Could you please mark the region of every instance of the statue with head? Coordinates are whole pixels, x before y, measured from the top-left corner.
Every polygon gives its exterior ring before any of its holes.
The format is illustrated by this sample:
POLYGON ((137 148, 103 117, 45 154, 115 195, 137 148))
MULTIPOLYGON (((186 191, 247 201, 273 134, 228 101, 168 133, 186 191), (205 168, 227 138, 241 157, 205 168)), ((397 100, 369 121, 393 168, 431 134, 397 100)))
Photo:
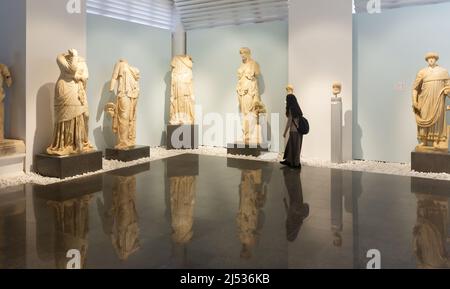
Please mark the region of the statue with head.
POLYGON ((430 150, 439 151, 448 151, 448 133, 446 117, 446 97, 450 95, 450 78, 448 70, 439 66, 437 63, 439 56, 437 53, 431 52, 426 54, 425 59, 429 66, 419 71, 413 86, 413 108, 418 128, 418 138, 419 144, 415 150, 426 151, 430 150))

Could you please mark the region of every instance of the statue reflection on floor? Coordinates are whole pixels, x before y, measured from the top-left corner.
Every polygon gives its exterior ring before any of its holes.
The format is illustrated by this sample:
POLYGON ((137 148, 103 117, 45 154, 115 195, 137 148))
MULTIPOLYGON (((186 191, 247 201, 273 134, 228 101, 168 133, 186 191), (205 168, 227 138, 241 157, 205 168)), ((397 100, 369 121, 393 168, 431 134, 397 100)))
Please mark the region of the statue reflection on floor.
POLYGON ((88 248, 89 218, 89 207, 93 197, 92 195, 85 195, 78 198, 62 201, 48 201, 47 203, 53 210, 55 221, 55 256, 56 268, 61 269, 66 269, 68 260, 66 256, 67 252, 74 249, 79 250, 81 257, 81 268, 85 268, 86 257, 88 248))
POLYGON ((268 186, 270 182, 272 171, 272 167, 264 163, 250 163, 247 161, 243 161, 228 159, 228 167, 236 167, 241 169, 241 182, 239 188, 239 195, 240 199, 239 206, 239 210, 236 219, 239 239, 242 245, 242 249, 240 255, 242 259, 251 259, 253 254, 253 250, 257 244, 262 229, 264 225, 265 217, 263 209, 266 203, 268 192, 268 186))
POLYGON ((197 177, 199 173, 199 155, 189 155, 185 162, 192 162, 187 171, 183 168, 188 167, 176 159, 168 159, 165 161, 166 167, 166 187, 167 205, 170 212, 169 215, 172 233, 171 235, 172 243, 172 261, 174 266, 178 268, 185 268, 189 267, 188 254, 188 246, 191 242, 194 235, 194 219, 196 199, 196 191, 197 177))
POLYGON ((417 258, 418 268, 427 269, 437 269, 450 268, 450 256, 447 249, 448 239, 448 230, 449 198, 444 196, 433 195, 417 194, 417 222, 413 232, 413 247, 417 258))
POLYGON ((109 181, 104 183, 112 184, 112 188, 104 190, 104 204, 98 198, 97 204, 102 220, 104 233, 111 237, 112 244, 120 260, 125 261, 140 249, 140 243, 139 236, 140 232, 138 220, 139 219, 136 207, 136 178, 134 175, 130 176, 118 175, 108 175, 109 181))

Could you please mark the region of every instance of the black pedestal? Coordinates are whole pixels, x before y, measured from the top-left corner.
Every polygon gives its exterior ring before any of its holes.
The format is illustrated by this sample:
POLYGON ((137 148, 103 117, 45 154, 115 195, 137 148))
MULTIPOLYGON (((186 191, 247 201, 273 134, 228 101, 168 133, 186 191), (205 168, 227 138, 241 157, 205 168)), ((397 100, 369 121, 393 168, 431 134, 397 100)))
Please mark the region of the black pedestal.
POLYGON ((62 179, 97 171, 102 170, 103 156, 102 152, 98 151, 93 152, 62 157, 44 154, 36 155, 35 164, 36 172, 42 176, 62 179))
POLYGON ((260 156, 262 152, 268 152, 268 145, 261 146, 260 144, 257 145, 255 144, 235 143, 233 144, 228 144, 227 147, 227 153, 233 155, 253 156, 256 157, 260 156))
POLYGON ((167 149, 171 150, 174 149, 198 149, 199 130, 198 125, 167 125, 167 149))
POLYGON ((135 146, 129 148, 125 150, 113 149, 106 149, 105 153, 105 158, 108 160, 115 160, 124 162, 128 162, 145 158, 149 158, 150 156, 150 147, 148 146, 135 146))
POLYGON ((450 173, 450 154, 442 152, 412 152, 411 159, 412 170, 419 172, 428 173, 450 173))

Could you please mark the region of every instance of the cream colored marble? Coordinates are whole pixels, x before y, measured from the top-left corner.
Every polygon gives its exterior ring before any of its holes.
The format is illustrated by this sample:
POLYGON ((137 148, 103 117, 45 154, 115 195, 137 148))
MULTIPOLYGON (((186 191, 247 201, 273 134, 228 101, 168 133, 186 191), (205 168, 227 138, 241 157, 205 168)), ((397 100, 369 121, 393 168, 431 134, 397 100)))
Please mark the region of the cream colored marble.
POLYGON ((332 86, 332 91, 334 96, 337 97, 341 93, 342 89, 342 84, 339 82, 334 82, 332 86))
POLYGON ((448 70, 439 66, 437 62, 440 56, 436 53, 428 53, 425 58, 429 66, 419 71, 413 86, 413 107, 418 127, 418 136, 419 144, 416 149, 418 151, 426 151, 430 150, 443 151, 448 151, 448 137, 446 117, 446 96, 448 96, 450 91, 450 78, 448 70))
POLYGON ((242 116, 243 142, 246 143, 261 143, 262 139, 262 133, 260 123, 260 115, 267 113, 266 107, 261 98, 259 90, 259 85, 258 80, 261 73, 259 64, 251 58, 251 50, 248 48, 240 48, 240 54, 243 62, 238 70, 238 79, 237 90, 239 105, 239 109, 242 116))
POLYGON ((88 68, 85 59, 79 56, 75 49, 72 49, 67 52, 59 55, 56 60, 61 72, 60 76, 56 84, 55 93, 54 110, 55 124, 52 143, 47 150, 48 154, 53 155, 64 156, 92 151, 93 147, 90 143, 88 138, 89 136, 88 132, 89 114, 87 99, 87 81, 89 77, 88 68))
POLYGON ((6 94, 5 93, 4 86, 9 87, 13 86, 12 85, 12 77, 8 67, 5 65, 0 63, 0 143, 4 138, 4 119, 5 113, 4 102, 6 94))
POLYGON ((191 125, 195 123, 195 98, 193 86, 193 61, 191 57, 187 55, 179 55, 174 57, 171 63, 172 70, 171 81, 171 96, 170 103, 171 101, 170 114, 170 124, 175 125, 191 125))
POLYGON ((115 66, 111 82, 110 91, 116 90, 116 101, 113 103, 108 103, 105 108, 108 115, 110 115, 113 120, 113 131, 117 137, 117 142, 116 149, 126 149, 136 145, 136 124, 137 104, 140 92, 139 84, 140 76, 140 70, 132 66, 125 60, 121 58, 115 66))
POLYGON ((5 139, 5 130, 4 126, 5 122, 5 98, 6 94, 4 88, 5 87, 12 87, 13 81, 9 68, 5 65, 0 63, 0 157, 11 156, 9 155, 21 154, 25 153, 25 145, 23 141, 17 140, 13 140, 5 139))

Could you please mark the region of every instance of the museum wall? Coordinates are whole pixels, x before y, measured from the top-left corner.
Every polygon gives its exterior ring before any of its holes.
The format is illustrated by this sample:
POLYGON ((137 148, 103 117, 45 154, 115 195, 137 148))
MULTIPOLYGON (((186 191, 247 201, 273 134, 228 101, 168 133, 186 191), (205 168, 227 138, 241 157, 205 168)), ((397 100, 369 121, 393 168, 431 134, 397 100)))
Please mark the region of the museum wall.
POLYGON ((111 129, 112 121, 104 112, 105 105, 109 102, 115 100, 115 95, 109 91, 111 79, 115 63, 121 58, 127 59, 130 64, 139 68, 141 75, 141 92, 138 105, 137 122, 137 144, 142 145, 158 146, 164 143, 163 131, 167 122, 168 103, 170 96, 170 83, 171 35, 170 31, 96 15, 89 14, 87 18, 87 54, 90 73, 88 92, 90 111, 90 140, 101 150, 115 146, 115 137, 111 129))
MULTIPOLYGON (((32 165, 33 157, 36 153, 43 153, 50 144, 52 136, 54 123, 52 118, 53 110, 54 88, 60 74, 56 61, 57 55, 66 51, 71 48, 76 48, 81 56, 86 56, 86 15, 84 6, 79 13, 70 14, 66 8, 67 1, 55 0, 27 0, 26 13, 27 24, 26 39, 26 141, 27 150, 26 171, 30 170, 32 165)), ((85 5, 84 1, 80 2, 85 5)))
POLYGON ((360 159, 400 162, 410 162, 410 153, 417 144, 416 134, 416 125, 412 108, 412 85, 419 70, 427 66, 424 57, 427 52, 434 51, 441 55, 439 63, 442 67, 450 69, 450 17, 450 3, 418 6, 384 11, 380 14, 359 14, 355 16, 355 79, 357 86, 355 93, 355 118, 354 154, 355 158, 360 159))
POLYGON ((304 141, 303 157, 325 160, 331 160, 331 109, 332 85, 334 81, 340 81, 344 87, 342 92, 344 121, 343 126, 343 156, 345 161, 352 159, 352 68, 352 0, 333 1, 327 0, 298 0, 290 2, 289 15, 289 80, 296 88, 296 93, 304 113, 310 122, 311 131, 304 141))
MULTIPOLYGON (((225 118, 227 113, 239 113, 236 89, 237 83, 237 71, 241 63, 239 51, 241 47, 249 47, 252 51, 253 58, 259 63, 262 73, 260 80, 260 87, 262 98, 270 113, 280 113, 280 122, 271 124, 273 130, 279 134, 285 123, 285 89, 288 79, 288 23, 283 21, 277 21, 261 24, 253 24, 187 31, 187 53, 193 57, 194 63, 194 86, 197 104, 201 105, 203 115, 210 113, 216 113, 225 118)), ((211 146, 225 146, 227 142, 234 142, 235 140, 226 138, 226 132, 223 138, 202 142, 201 144, 211 146)), ((272 150, 278 151, 283 142, 282 136, 277 143, 276 137, 272 137, 272 150)), ((202 130, 206 131, 210 126, 205 125, 202 130)))
POLYGON ((26 0, 17 0, 13 1, 0 1, 0 62, 8 66, 11 72, 13 79, 13 87, 6 89, 5 116, 5 136, 11 138, 16 139, 25 140, 26 116, 24 109, 26 102, 25 93, 26 57, 26 0))

